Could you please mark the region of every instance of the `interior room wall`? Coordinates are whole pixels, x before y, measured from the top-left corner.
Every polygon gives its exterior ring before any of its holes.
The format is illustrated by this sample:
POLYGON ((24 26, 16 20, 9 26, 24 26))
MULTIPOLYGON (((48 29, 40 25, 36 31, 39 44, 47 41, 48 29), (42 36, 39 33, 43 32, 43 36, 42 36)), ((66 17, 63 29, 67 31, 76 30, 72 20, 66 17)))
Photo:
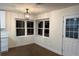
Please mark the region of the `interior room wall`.
MULTIPOLYGON (((74 6, 66 8, 53 11, 45 13, 38 15, 36 19, 39 20, 37 19, 49 18, 50 24, 50 29, 49 38, 40 36, 37 35, 35 41, 35 43, 40 45, 50 50, 62 55, 62 43, 63 37, 62 39, 63 27, 63 19, 65 16, 78 15, 79 15, 79 5, 75 6, 74 6)), ((52 8, 53 8, 53 7, 52 6, 52 8)))
MULTIPOLYGON (((49 18, 50 24, 50 30, 49 37, 46 37, 38 36, 36 32, 38 31, 36 30, 35 29, 36 33, 35 31, 35 36, 33 35, 34 36, 20 37, 16 37, 16 29, 15 24, 16 26, 15 22, 15 18, 24 18, 24 14, 20 13, 6 11, 6 27, 8 32, 9 40, 8 39, 9 43, 9 48, 13 47, 20 46, 32 43, 35 43, 40 45, 48 49, 57 53, 62 54, 62 35, 63 29, 62 31, 63 27, 63 17, 73 15, 79 14, 79 4, 78 6, 74 6, 66 8, 53 11, 41 14, 37 15, 37 18, 36 16, 31 20, 36 20, 45 18, 49 18)), ((36 29, 38 28, 34 28, 36 29)))
MULTIPOLYGON (((16 21, 15 23, 16 19, 16 18, 20 18, 23 19, 24 18, 24 14, 23 13, 13 12, 6 11, 6 28, 8 32, 8 37, 9 35, 8 39, 9 37, 8 42, 9 48, 16 47, 16 46, 20 46, 28 44, 33 43, 33 39, 34 37, 33 36, 29 36, 25 37, 26 36, 21 37, 17 37, 16 34, 16 21)), ((33 19, 33 18, 32 17, 32 19, 33 19)))

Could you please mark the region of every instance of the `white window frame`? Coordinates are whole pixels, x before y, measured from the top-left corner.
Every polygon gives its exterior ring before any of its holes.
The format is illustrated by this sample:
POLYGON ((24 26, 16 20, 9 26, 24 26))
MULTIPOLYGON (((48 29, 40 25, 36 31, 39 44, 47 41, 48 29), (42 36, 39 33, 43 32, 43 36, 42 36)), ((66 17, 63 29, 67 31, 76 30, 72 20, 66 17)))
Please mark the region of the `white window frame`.
POLYGON ((35 25, 34 27, 34 24, 35 22, 31 20, 27 20, 26 23, 26 35, 28 36, 30 35, 27 35, 27 29, 33 29, 34 33, 33 31, 33 35, 32 33, 33 36, 35 31, 34 30, 35 25), (27 28, 27 21, 33 22, 33 28, 27 28))
POLYGON ((50 37, 50 23, 49 18, 44 18, 46 19, 40 19, 39 18, 38 23, 42 21, 43 21, 43 28, 37 28, 37 30, 40 29, 44 30, 42 31, 43 32, 42 35, 37 34, 40 36, 44 37, 45 38, 49 38, 50 37), (44 35, 44 31, 46 29, 48 29, 49 31, 49 36, 48 37, 44 35), (49 28, 45 28, 45 21, 49 21, 49 28))
MULTIPOLYGON (((18 29, 25 29, 25 28, 27 26, 25 25, 24 25, 25 27, 24 28, 18 28, 15 26, 16 27, 16 31, 18 29)), ((17 19, 15 22, 18 20, 19 21, 24 21, 24 24, 25 24, 25 22, 26 21, 17 19)), ((19 36, 15 35, 18 37, 24 37, 26 35, 19 36)))
POLYGON ((16 24, 16 23, 17 19, 19 21, 24 21, 25 23, 25 28, 24 26, 25 31, 25 35, 19 36, 16 35, 16 29, 17 29, 16 25, 15 25, 15 33, 16 37, 22 37, 33 36, 35 33, 35 28, 34 24, 35 26, 35 21, 34 20, 30 20, 20 19, 16 18, 15 23, 16 24), (27 35, 27 25, 27 21, 29 21, 33 22, 34 26, 33 24, 33 28, 28 28, 29 29, 33 29, 34 31, 32 35, 27 35))

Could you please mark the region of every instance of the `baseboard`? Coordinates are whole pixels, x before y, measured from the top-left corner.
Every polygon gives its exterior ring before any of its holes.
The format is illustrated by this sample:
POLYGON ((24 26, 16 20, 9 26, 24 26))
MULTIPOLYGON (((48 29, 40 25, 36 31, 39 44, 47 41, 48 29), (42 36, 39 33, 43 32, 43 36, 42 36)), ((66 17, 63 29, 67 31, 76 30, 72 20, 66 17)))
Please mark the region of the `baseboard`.
POLYGON ((62 55, 61 52, 59 52, 45 45, 38 43, 34 43, 36 44, 43 47, 47 49, 60 55, 62 55))
POLYGON ((26 45, 35 44, 33 43, 28 43, 21 45, 17 45, 12 47, 8 47, 10 48, 8 49, 18 47, 26 45))

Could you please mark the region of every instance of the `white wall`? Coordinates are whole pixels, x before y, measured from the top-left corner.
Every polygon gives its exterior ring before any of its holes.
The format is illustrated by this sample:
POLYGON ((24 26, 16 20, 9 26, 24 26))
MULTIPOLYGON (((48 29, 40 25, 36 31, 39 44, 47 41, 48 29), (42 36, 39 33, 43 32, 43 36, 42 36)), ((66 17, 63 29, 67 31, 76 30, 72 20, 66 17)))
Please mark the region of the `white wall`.
POLYGON ((75 6, 71 7, 58 10, 53 11, 46 13, 38 15, 36 19, 49 18, 51 19, 49 19, 50 21, 50 37, 48 38, 40 36, 38 36, 38 35, 34 37, 35 36, 21 37, 16 37, 16 33, 15 22, 15 18, 23 18, 24 15, 20 13, 8 12, 6 12, 6 25, 9 36, 9 48, 23 45, 29 44, 34 42, 42 46, 47 48, 52 51, 54 51, 60 54, 62 54, 62 35, 63 29, 62 31, 63 25, 63 18, 64 16, 73 15, 79 14, 79 5, 77 6, 75 6))
POLYGON ((12 12, 6 11, 6 27, 8 32, 9 40, 8 39, 9 45, 8 43, 9 47, 9 48, 19 46, 28 44, 33 43, 33 36, 23 37, 16 37, 16 27, 15 18, 24 18, 24 14, 20 13, 12 12))
MULTIPOLYGON (((49 21, 50 19, 50 37, 49 38, 45 38, 40 36, 41 37, 38 36, 36 37, 35 42, 36 43, 52 51, 56 52, 60 54, 62 54, 62 35, 63 29, 62 31, 63 25, 63 17, 66 16, 75 15, 79 14, 79 4, 78 6, 74 6, 62 9, 53 11, 46 13, 38 15, 36 19, 39 20, 37 19, 50 18, 49 21)), ((52 6, 52 8, 53 8, 53 7, 52 6)))

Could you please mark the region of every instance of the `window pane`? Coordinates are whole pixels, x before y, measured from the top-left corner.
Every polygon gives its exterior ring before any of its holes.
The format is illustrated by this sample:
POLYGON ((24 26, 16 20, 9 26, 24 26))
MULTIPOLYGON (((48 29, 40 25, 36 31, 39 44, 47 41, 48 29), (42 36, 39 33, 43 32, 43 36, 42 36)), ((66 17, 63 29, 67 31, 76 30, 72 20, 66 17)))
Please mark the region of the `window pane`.
POLYGON ((66 19, 66 25, 69 24, 69 19, 66 19))
POLYGON ((74 18, 70 18, 72 19, 69 19, 69 24, 74 24, 74 18))
POLYGON ((50 37, 49 36, 49 29, 45 29, 44 32, 44 36, 50 37))
POLYGON ((77 39, 78 39, 78 32, 74 32, 74 38, 77 39))
POLYGON ((69 32, 66 32, 65 36, 66 34, 66 37, 69 37, 69 32))
POLYGON ((27 29, 27 35, 33 35, 34 33, 34 29, 27 29))
POLYGON ((78 31, 78 24, 74 24, 73 27, 74 31, 78 31))
POLYGON ((66 31, 68 32, 69 30, 70 29, 66 27, 66 31))
POLYGON ((42 35, 43 31, 43 29, 38 29, 38 35, 42 35))
POLYGON ((33 22, 29 21, 27 21, 27 28, 33 28, 34 24, 33 22))
POLYGON ((77 26, 78 30, 77 31, 79 30, 79 18, 77 18, 77 26))
POLYGON ((25 34, 25 29, 16 29, 16 36, 24 36, 25 34))
POLYGON ((69 27, 69 31, 73 31, 73 24, 70 24, 69 27))
POLYGON ((22 21, 16 20, 16 27, 25 27, 25 25, 24 21, 22 21))
POLYGON ((66 31, 69 31, 70 26, 69 25, 69 19, 66 19, 66 31))
POLYGON ((77 19, 77 23, 79 24, 79 18, 75 18, 77 19))
POLYGON ((73 38, 73 32, 70 32, 70 38, 73 38))
POLYGON ((70 18, 72 19, 66 19, 66 37, 73 38, 78 38, 78 21, 79 21, 76 17, 76 21, 75 18, 70 18))
POLYGON ((49 21, 45 21, 45 28, 49 28, 49 21))
POLYGON ((38 28, 43 28, 43 21, 42 21, 38 23, 38 28))

